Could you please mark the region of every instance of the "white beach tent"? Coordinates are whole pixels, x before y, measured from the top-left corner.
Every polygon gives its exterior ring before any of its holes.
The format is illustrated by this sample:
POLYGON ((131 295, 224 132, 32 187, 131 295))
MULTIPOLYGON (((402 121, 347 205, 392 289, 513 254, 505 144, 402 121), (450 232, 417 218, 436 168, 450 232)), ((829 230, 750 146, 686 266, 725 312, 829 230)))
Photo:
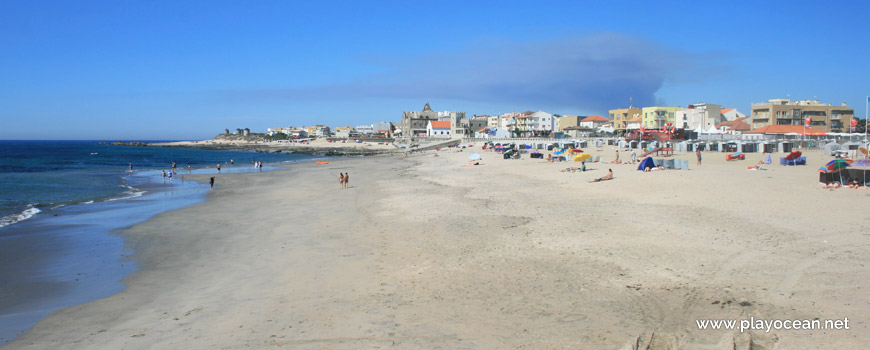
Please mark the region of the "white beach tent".
POLYGON ((709 129, 704 133, 711 134, 721 134, 723 133, 714 126, 716 125, 711 125, 710 129, 709 129))

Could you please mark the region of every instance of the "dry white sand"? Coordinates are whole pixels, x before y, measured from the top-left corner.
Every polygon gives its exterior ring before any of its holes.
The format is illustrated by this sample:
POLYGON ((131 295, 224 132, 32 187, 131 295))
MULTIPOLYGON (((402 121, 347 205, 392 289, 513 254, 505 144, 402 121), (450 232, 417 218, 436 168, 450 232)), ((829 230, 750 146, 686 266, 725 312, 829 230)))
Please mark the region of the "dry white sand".
MULTIPOLYGON (((705 153, 704 165, 685 171, 638 172, 633 165, 590 164, 586 174, 558 171, 575 163, 546 163, 536 159, 508 160, 484 151, 482 166, 463 167, 470 152, 451 149, 404 158, 382 157, 332 162, 324 167, 306 163, 281 172, 221 175, 207 203, 168 213, 123 231, 142 269, 125 281, 129 289, 111 297, 54 313, 7 347, 11 348, 83 348, 126 349, 251 348, 354 349, 366 348, 585 349, 865 349, 870 337, 867 326, 870 242, 869 190, 822 190, 816 169, 827 160, 819 153, 809 153, 807 167, 766 166, 769 170, 747 171, 762 155, 752 153, 745 162, 724 162, 724 153, 705 153), (749 319, 849 319, 850 330, 698 331, 696 319, 749 319), (352 188, 338 190, 337 175, 349 170, 352 188), (609 168, 616 174, 613 182, 589 183, 609 168)), ((613 153, 608 146, 601 152, 609 161, 613 153)), ((695 159, 691 153, 677 158, 695 159)))

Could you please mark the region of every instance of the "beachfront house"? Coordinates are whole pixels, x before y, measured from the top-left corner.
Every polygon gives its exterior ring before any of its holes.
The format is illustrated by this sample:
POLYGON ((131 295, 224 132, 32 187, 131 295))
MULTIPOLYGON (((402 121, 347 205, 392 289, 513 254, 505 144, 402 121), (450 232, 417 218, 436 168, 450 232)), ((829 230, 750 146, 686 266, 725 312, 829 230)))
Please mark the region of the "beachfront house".
POLYGON ((426 131, 426 137, 451 138, 451 121, 430 121, 427 126, 426 131))
POLYGON ((554 127, 555 132, 564 132, 564 129, 571 127, 579 126, 580 120, 582 120, 584 117, 569 115, 563 115, 565 116, 556 117, 555 120, 555 129, 554 127))
POLYGON ((627 121, 626 122, 626 130, 633 130, 640 129, 643 123, 643 118, 639 115, 627 121))
POLYGON ((585 138, 590 136, 595 130, 584 126, 572 126, 570 127, 563 128, 562 132, 566 135, 571 138, 585 138))
POLYGON ((738 109, 733 108, 727 108, 721 110, 722 118, 726 121, 733 121, 740 118, 746 118, 747 116, 737 110, 738 109))
POLYGON ((823 136, 827 134, 824 131, 800 125, 770 125, 743 132, 741 137, 744 139, 781 139, 791 137, 796 138, 810 136, 823 136))
POLYGON ((335 128, 334 137, 341 138, 348 138, 352 136, 353 134, 357 134, 353 127, 349 126, 345 126, 343 127, 337 127, 335 128))
POLYGON ((553 114, 541 111, 535 112, 526 111, 516 118, 517 122, 517 128, 526 136, 531 136, 548 135, 554 131, 555 121, 553 114))
POLYGON ((749 118, 744 116, 736 119, 737 120, 723 122, 717 125, 716 124, 716 128, 723 132, 728 133, 734 135, 738 135, 744 132, 751 130, 750 126, 747 122, 749 118))
POLYGON ((722 109, 721 105, 706 103, 703 102, 687 106, 687 108, 679 110, 675 114, 674 126, 679 129, 694 130, 707 130, 724 121, 721 113, 722 109))
POLYGON ((771 99, 766 102, 751 104, 751 127, 756 128, 761 128, 765 126, 784 125, 800 126, 806 124, 806 119, 810 118, 810 127, 826 132, 839 132, 848 131, 848 123, 854 115, 854 110, 844 103, 840 106, 834 106, 830 104, 822 104, 817 100, 802 100, 793 102, 789 99, 771 99))
POLYGON ((629 108, 625 108, 609 110, 610 118, 613 122, 614 129, 619 130, 624 130, 628 129, 627 125, 629 121, 633 119, 638 118, 642 115, 642 109, 636 107, 630 106, 629 108))
POLYGON ((655 106, 651 107, 644 107, 642 110, 642 125, 649 129, 663 129, 666 124, 670 123, 674 124, 676 120, 676 113, 683 109, 680 107, 672 107, 655 106))
POLYGON ((580 121, 579 126, 585 127, 591 129, 597 129, 602 126, 610 122, 608 119, 601 116, 589 116, 584 118, 580 121))
POLYGON ((375 130, 373 126, 371 125, 359 125, 355 127, 356 131, 362 135, 369 135, 373 134, 375 130))

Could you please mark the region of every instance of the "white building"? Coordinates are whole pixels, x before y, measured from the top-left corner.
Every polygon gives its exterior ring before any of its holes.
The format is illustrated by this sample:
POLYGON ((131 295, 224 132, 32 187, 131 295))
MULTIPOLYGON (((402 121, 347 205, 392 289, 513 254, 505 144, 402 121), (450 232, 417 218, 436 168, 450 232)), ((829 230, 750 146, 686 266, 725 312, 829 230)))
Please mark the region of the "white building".
POLYGON ((520 130, 527 132, 550 133, 555 129, 555 119, 553 115, 549 113, 540 111, 534 113, 517 117, 517 123, 520 130))
POLYGON ((685 109, 676 112, 674 127, 689 130, 697 130, 699 129, 706 130, 724 121, 722 114, 722 106, 714 104, 702 103, 690 105, 685 109))
POLYGON ((726 109, 722 109, 721 112, 724 122, 728 122, 735 121, 740 118, 746 118, 746 115, 733 108, 730 108, 726 109))
POLYGON ((368 135, 373 134, 375 130, 373 126, 371 125, 359 125, 355 127, 355 130, 362 135, 368 135))
POLYGON ((604 117, 600 116, 589 116, 579 121, 579 126, 591 129, 597 129, 602 126, 606 124, 610 123, 610 120, 604 117))
POLYGON ((430 121, 427 126, 427 137, 447 138, 451 137, 451 121, 430 121))

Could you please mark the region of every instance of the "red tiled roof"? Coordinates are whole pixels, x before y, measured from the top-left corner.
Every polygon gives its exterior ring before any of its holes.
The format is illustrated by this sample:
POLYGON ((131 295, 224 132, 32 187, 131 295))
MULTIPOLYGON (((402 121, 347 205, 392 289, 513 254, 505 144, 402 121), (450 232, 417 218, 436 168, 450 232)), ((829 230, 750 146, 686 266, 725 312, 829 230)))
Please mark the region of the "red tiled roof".
POLYGON ((451 126, 451 122, 449 121, 431 121, 432 127, 434 129, 449 129, 451 126))
POLYGON ((781 134, 792 133, 814 135, 823 135, 827 134, 823 131, 811 128, 806 128, 801 125, 770 125, 764 127, 744 132, 745 133, 772 134, 781 134))
POLYGON ((599 121, 603 121, 605 122, 609 121, 609 119, 599 116, 590 116, 581 120, 581 122, 599 121))
POLYGON ((723 113, 727 113, 735 109, 733 108, 729 108, 725 109, 723 109, 722 108, 721 113, 725 114, 723 113))
POLYGON ((741 117, 734 120, 721 123, 715 126, 718 128, 726 127, 730 130, 737 131, 746 131, 751 129, 750 125, 743 121, 749 118, 747 117, 741 117))

